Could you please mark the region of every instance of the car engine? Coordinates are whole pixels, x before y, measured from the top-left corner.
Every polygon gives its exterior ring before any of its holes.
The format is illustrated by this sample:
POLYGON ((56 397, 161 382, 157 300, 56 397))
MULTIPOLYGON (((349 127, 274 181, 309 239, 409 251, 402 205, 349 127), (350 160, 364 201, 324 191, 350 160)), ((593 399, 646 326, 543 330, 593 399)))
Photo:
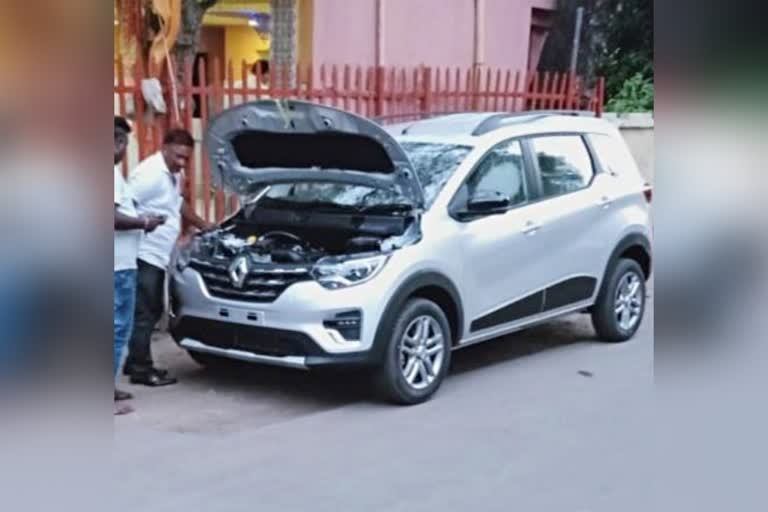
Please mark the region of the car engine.
POLYGON ((327 255, 326 251, 309 243, 298 236, 285 231, 269 231, 265 233, 241 236, 225 228, 201 236, 201 244, 208 257, 219 260, 230 260, 238 254, 247 253, 252 261, 256 263, 312 263, 327 255))
MULTIPOLYGON (((237 234, 232 227, 218 229, 199 237, 198 255, 217 260, 229 260, 240 254, 247 253, 253 263, 294 264, 307 264, 314 263, 333 252, 318 246, 295 234, 286 231, 278 230, 268 231, 264 233, 245 236, 237 234)), ((346 241, 344 253, 349 254, 373 252, 381 250, 382 238, 373 236, 357 236, 346 241)))

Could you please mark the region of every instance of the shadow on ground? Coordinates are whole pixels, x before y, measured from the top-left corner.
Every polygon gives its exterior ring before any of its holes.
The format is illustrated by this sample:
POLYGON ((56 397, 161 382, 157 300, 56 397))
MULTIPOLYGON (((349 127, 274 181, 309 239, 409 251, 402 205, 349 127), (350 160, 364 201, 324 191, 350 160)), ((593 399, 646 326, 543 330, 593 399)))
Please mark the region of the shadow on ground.
MULTIPOLYGON (((292 395, 297 399, 330 406, 336 406, 358 401, 375 401, 370 392, 369 371, 314 371, 310 372, 231 361, 222 368, 203 368, 191 360, 187 354, 176 349, 170 361, 164 361, 176 373, 183 385, 191 390, 202 391, 215 388, 218 393, 233 392, 287 396, 292 395)), ((594 340, 593 330, 576 316, 498 338, 456 351, 453 355, 451 374, 463 374, 531 355, 571 344, 594 340)))
POLYGON ((481 371, 485 367, 503 363, 561 347, 586 342, 597 342, 594 331, 591 326, 586 315, 573 315, 565 318, 487 341, 455 351, 452 355, 452 360, 451 374, 462 374, 475 371, 481 371))

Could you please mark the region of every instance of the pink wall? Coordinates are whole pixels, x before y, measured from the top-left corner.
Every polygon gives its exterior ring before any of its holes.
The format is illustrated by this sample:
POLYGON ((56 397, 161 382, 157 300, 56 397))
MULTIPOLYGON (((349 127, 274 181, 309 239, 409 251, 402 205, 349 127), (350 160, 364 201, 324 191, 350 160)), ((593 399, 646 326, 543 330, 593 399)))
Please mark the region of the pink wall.
POLYGON ((313 53, 313 62, 317 64, 354 64, 373 65, 375 58, 375 25, 376 5, 374 0, 314 0, 313 53))
MULTIPOLYGON (((403 66, 431 65, 469 67, 473 62, 474 14, 474 0, 383 0, 383 64, 403 66)), ((313 60, 317 63, 329 63, 374 65, 376 49, 376 0, 314 0, 313 60)), ((535 7, 554 9, 556 0, 485 0, 485 27, 483 64, 514 69, 525 69, 528 63, 531 26, 531 9, 535 7)))
POLYGON ((383 60, 386 65, 411 66, 422 64, 437 66, 468 66, 472 64, 473 52, 473 0, 384 0, 385 10, 384 33, 384 51, 383 60))
POLYGON ((528 64, 531 26, 531 12, 533 7, 551 9, 555 8, 556 0, 485 0, 486 4, 485 29, 485 64, 490 66, 517 69, 526 69, 528 64))

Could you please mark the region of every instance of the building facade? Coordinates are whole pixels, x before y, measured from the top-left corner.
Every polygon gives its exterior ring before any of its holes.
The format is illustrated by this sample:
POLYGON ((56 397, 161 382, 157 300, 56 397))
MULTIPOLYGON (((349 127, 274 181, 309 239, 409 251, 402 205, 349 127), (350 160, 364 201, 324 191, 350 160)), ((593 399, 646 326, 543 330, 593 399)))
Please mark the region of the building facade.
POLYGON ((206 15, 200 51, 210 60, 215 56, 222 62, 232 61, 237 66, 244 61, 250 64, 258 60, 268 60, 275 63, 375 65, 408 67, 421 65, 466 67, 474 65, 525 70, 535 68, 550 26, 555 7, 555 0, 266 0, 236 1, 223 0, 206 15))

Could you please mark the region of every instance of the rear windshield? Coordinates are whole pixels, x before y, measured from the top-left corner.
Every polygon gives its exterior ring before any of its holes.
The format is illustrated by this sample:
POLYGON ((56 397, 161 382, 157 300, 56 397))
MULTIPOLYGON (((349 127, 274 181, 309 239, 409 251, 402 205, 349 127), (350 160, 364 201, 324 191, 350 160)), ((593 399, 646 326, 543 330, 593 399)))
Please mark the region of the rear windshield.
MULTIPOLYGON (((408 201, 400 190, 374 189, 366 186, 309 182, 271 186, 260 203, 264 205, 273 205, 277 202, 284 204, 288 203, 311 204, 323 203, 362 209, 386 205, 407 205, 408 201)), ((411 161, 424 191, 426 208, 430 208, 438 194, 469 152, 472 147, 446 144, 406 142, 401 144, 411 161)))

